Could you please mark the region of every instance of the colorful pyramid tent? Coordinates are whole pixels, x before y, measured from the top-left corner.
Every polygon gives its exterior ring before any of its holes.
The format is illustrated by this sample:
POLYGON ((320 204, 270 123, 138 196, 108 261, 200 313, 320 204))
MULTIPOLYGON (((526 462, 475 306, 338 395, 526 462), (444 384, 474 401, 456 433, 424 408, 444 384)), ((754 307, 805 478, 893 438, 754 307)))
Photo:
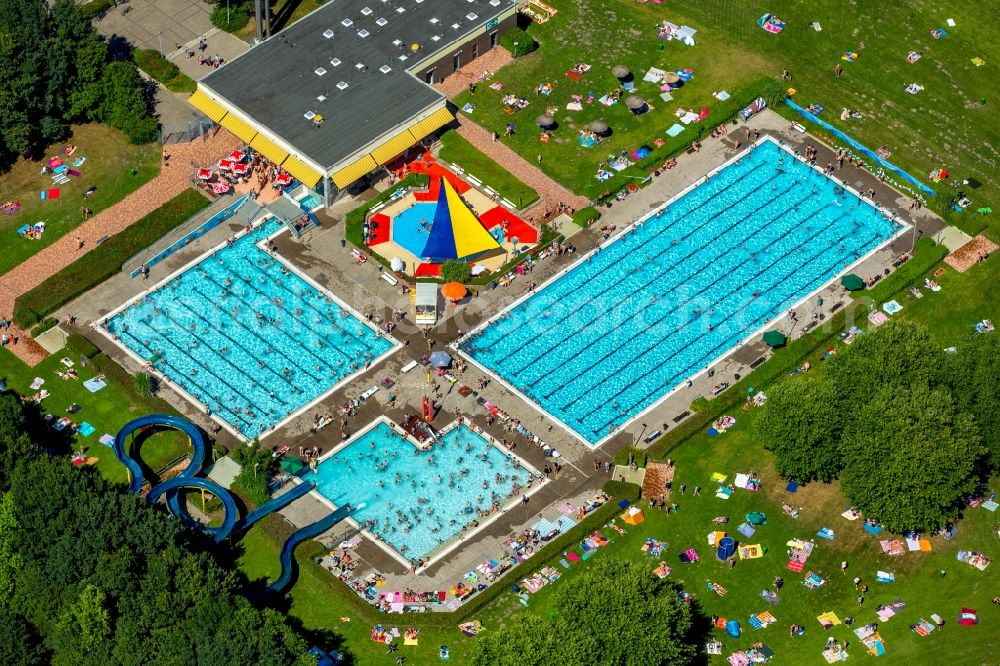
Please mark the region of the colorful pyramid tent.
POLYGON ((442 179, 436 208, 431 229, 427 239, 423 253, 424 257, 434 260, 458 259, 463 260, 474 258, 490 250, 500 249, 500 245, 483 226, 447 180, 442 179))

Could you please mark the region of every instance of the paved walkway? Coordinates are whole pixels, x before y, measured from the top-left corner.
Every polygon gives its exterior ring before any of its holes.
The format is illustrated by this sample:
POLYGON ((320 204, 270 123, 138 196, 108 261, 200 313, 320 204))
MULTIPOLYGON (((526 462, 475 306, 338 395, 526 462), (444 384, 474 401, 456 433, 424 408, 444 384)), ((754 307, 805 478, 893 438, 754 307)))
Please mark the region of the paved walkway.
MULTIPOLYGON (((155 210, 190 186, 193 165, 213 163, 240 145, 239 139, 223 130, 207 140, 169 146, 170 164, 162 168, 159 175, 113 206, 101 212, 54 243, 29 258, 0 278, 0 316, 11 317, 17 297, 34 288, 94 248, 100 239, 119 233, 141 218, 155 210)), ((19 339, 19 343, 10 347, 11 351, 23 361, 33 367, 48 355, 27 333, 12 326, 8 334, 19 339)))
POLYGON ((460 123, 456 131, 489 158, 511 173, 516 174, 519 179, 537 192, 540 198, 539 202, 535 208, 539 213, 526 216, 529 222, 541 222, 545 213, 555 214, 556 206, 562 202, 575 210, 589 206, 590 202, 587 198, 576 195, 547 176, 536 166, 527 161, 499 140, 494 142, 490 133, 466 117, 459 115, 456 120, 460 123))

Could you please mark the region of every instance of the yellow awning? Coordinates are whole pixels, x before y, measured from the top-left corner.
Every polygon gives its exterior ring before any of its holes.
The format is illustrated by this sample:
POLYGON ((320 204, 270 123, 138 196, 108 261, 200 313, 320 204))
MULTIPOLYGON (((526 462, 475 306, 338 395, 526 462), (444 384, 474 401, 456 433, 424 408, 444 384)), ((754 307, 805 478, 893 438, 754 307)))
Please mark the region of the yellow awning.
POLYGON ((413 136, 415 141, 419 141, 444 125, 450 123, 454 118, 447 108, 441 108, 433 113, 429 116, 408 129, 413 136))
POLYGON ((414 145, 418 140, 413 136, 409 130, 404 130, 380 145, 371 152, 371 155, 377 164, 381 165, 387 163, 393 158, 402 153, 408 148, 414 145))
POLYGON ((214 122, 219 122, 227 113, 225 108, 200 90, 196 90, 187 100, 189 104, 193 106, 214 122))
POLYGON ((262 134, 258 134, 250 142, 250 146, 259 153, 276 164, 280 164, 289 156, 288 152, 281 148, 262 134))
POLYGON ((257 135, 257 131, 249 125, 230 113, 225 116, 220 122, 221 125, 232 133, 245 143, 250 143, 253 138, 257 135))
POLYGON ((289 156, 281 166, 286 171, 294 178, 313 190, 321 176, 315 171, 293 156, 289 156))
POLYGON ((357 180, 377 166, 375 160, 369 155, 365 155, 353 163, 333 173, 332 176, 334 183, 338 188, 342 189, 357 180))

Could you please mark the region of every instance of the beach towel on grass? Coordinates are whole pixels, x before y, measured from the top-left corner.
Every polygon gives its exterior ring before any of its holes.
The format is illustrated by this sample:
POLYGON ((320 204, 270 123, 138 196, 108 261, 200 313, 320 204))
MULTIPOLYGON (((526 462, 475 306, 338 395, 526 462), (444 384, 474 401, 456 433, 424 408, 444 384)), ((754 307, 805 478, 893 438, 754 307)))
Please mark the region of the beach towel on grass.
POLYGON ((83 382, 84 387, 91 393, 95 393, 106 387, 106 382, 105 382, 94 377, 90 379, 83 382))

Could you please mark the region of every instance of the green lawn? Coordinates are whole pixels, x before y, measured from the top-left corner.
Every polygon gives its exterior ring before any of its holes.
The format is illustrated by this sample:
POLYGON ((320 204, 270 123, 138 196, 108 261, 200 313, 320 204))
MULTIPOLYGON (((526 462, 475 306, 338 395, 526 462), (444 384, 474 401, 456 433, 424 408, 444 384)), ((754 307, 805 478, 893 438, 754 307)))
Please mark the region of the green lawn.
POLYGON ((70 138, 51 147, 43 158, 37 161, 21 159, 7 172, 0 175, 0 201, 17 201, 22 208, 12 216, 0 216, 0 248, 0 275, 73 230, 84 221, 80 209, 84 204, 96 213, 116 203, 159 173, 161 155, 158 144, 131 145, 120 132, 106 126, 94 124, 73 126, 70 138), (40 175, 40 171, 50 157, 59 154, 65 160, 64 147, 69 144, 77 145, 77 150, 69 160, 86 157, 86 162, 77 169, 82 175, 61 186, 54 186, 49 175, 40 175), (46 222, 46 230, 40 240, 27 240, 17 235, 16 230, 25 224, 34 224, 40 221, 46 222), (40 190, 60 188, 60 198, 40 200, 40 190), (89 200, 83 200, 82 193, 92 186, 98 188, 89 200), (137 176, 128 175, 131 168, 137 169, 137 176))
POLYGON ((642 4, 621 0, 607 4, 552 0, 560 14, 542 26, 534 25, 528 30, 541 45, 538 51, 503 68, 494 79, 505 84, 501 92, 481 85, 474 94, 464 93, 457 100, 459 107, 470 101, 477 106, 471 117, 489 129, 501 129, 508 120, 517 123, 519 133, 506 142, 529 160, 543 153, 543 170, 584 195, 601 187, 593 177, 597 163, 613 151, 630 150, 663 134, 676 107, 713 108, 712 92, 725 88, 731 92, 762 74, 776 78, 785 67, 792 73, 796 99, 803 107, 814 102, 824 105, 823 118, 873 149, 885 144, 892 152, 890 160, 927 183, 927 173, 940 166, 952 172, 951 185, 968 176, 983 182, 981 190, 965 190, 978 206, 995 204, 1000 186, 997 158, 991 147, 1000 144, 1000 106, 992 95, 995 68, 1000 61, 1000 39, 987 3, 950 5, 925 0, 903 3, 850 3, 831 0, 776 5, 760 0, 736 3, 729 0, 680 0, 664 5, 642 4), (633 119, 622 103, 611 107, 585 103, 582 113, 564 110, 571 94, 606 94, 616 83, 608 69, 622 62, 636 74, 639 94, 653 100, 657 110, 633 119), (696 77, 674 95, 673 102, 662 102, 654 85, 640 80, 651 65, 666 69, 693 68, 696 77), (698 29, 694 48, 671 41, 660 51, 653 26, 664 19, 698 29), (576 129, 602 116, 617 133, 601 146, 587 150, 577 147, 576 129), (558 106, 556 140, 541 145, 532 121, 548 105, 558 106), (511 117, 500 110, 500 97, 509 93, 528 98, 532 105, 511 117), (756 19, 769 10, 787 23, 781 34, 770 34, 757 27, 756 19), (576 84, 563 74, 575 62, 586 62, 594 68, 576 84), (859 110, 864 120, 839 121, 843 107, 859 110), (549 81, 557 88, 551 96, 535 96, 535 87, 549 81), (914 97, 902 89, 911 81, 926 88, 914 97), (950 34, 942 40, 932 39, 930 30, 946 26, 950 34), (862 54, 853 64, 840 60, 846 50, 862 54), (911 49, 924 55, 913 65, 905 59, 911 49), (970 60, 980 56, 987 64, 977 68, 970 60), (840 79, 832 71, 838 63, 845 68, 840 79), (956 19, 955 28, 944 25, 948 17, 956 19), (821 33, 809 26, 819 21, 821 33))
MULTIPOLYGON (((908 553, 900 559, 883 555, 876 539, 839 515, 849 506, 837 482, 809 484, 790 494, 773 470, 770 456, 753 436, 752 424, 760 412, 736 409, 731 412, 739 422, 721 437, 711 438, 701 429, 669 453, 678 465, 674 488, 686 483, 687 495, 674 494, 680 510, 671 516, 643 505, 648 520, 621 537, 608 527, 603 532, 613 543, 595 555, 646 561, 651 570, 658 562, 639 549, 647 535, 670 543, 662 559, 675 569, 672 576, 694 595, 702 612, 740 620, 745 633, 739 640, 717 635, 727 644, 726 655, 761 640, 776 650, 778 663, 817 663, 827 635, 850 641, 849 653, 859 659, 863 652, 847 627, 839 625, 828 635, 816 621, 816 616, 832 609, 841 619, 851 616, 862 624, 875 620, 875 606, 903 598, 909 607, 879 627, 887 646, 886 663, 987 663, 1000 652, 1000 634, 981 630, 1000 620, 1000 609, 992 604, 994 571, 981 572, 955 560, 956 549, 979 550, 996 557, 995 516, 979 508, 969 509, 958 525, 959 534, 951 543, 934 537, 932 553, 908 553), (769 552, 760 560, 739 561, 733 570, 717 561, 705 538, 716 527, 712 519, 721 514, 731 518, 725 529, 743 543, 761 543, 769 552), (815 538, 817 546, 806 567, 821 574, 828 583, 812 592, 802 585, 803 577, 785 569, 787 540, 815 538), (764 484, 759 494, 738 490, 727 502, 713 497, 711 473, 733 474, 755 470, 764 484), (750 540, 734 531, 748 511, 765 511, 769 522, 750 540), (934 612, 945 618, 948 625, 928 638, 920 638, 908 626, 934 612), (758 596, 777 575, 786 580, 779 605, 771 607, 758 596), (961 606, 977 608, 983 621, 980 628, 959 627, 953 620, 961 606), (769 609, 779 622, 760 632, 749 627, 748 615, 769 609), (871 588, 862 608, 858 608, 852 577, 860 575, 871 588), (680 565, 676 555, 690 546, 696 548, 703 559, 694 565, 680 565), (874 581, 876 570, 895 571, 898 581, 885 585, 874 581), (837 533, 833 542, 815 537, 816 531, 826 525, 837 533), (705 588, 709 580, 721 584, 729 593, 722 598, 705 588), (792 638, 787 633, 792 622, 806 626, 805 636, 792 638), (781 511, 785 501, 801 511, 796 520, 781 511), (839 573, 841 561, 849 562, 847 575, 839 573), (698 498, 691 494, 697 484, 704 490, 698 498)), ((308 559, 321 548, 312 543, 299 549, 300 576, 290 593, 290 613, 308 629, 332 631, 358 663, 374 663, 385 650, 368 640, 369 622, 359 618, 351 592, 308 559), (352 617, 351 623, 340 622, 341 616, 352 617)), ((996 297, 982 286, 1000 279, 1000 260, 993 258, 961 275, 950 269, 938 280, 943 290, 916 300, 905 291, 894 297, 905 305, 901 315, 926 323, 944 346, 954 344, 967 335, 970 322, 996 315, 996 297)), ((454 659, 466 659, 474 645, 450 625, 415 615, 379 618, 390 626, 417 626, 423 635, 417 648, 401 648, 409 663, 435 663, 437 645, 449 645, 454 659)), ((237 565, 253 581, 277 574, 277 553, 288 528, 277 519, 255 527, 241 540, 244 552, 237 565)), ((562 580, 532 596, 527 611, 507 592, 475 614, 490 629, 524 611, 547 617, 553 608, 553 593, 562 580)), ((537 570, 548 564, 572 577, 588 564, 576 565, 564 572, 557 559, 533 562, 537 570)), ((825 372, 818 349, 808 355, 816 373, 825 372)))
MULTIPOLYGON (((88 456, 98 457, 96 467, 111 481, 124 483, 128 480, 126 470, 116 459, 111 449, 98 441, 102 434, 116 434, 120 427, 133 418, 155 412, 174 412, 164 401, 153 398, 139 399, 126 382, 127 374, 101 354, 90 362, 97 365, 85 368, 80 365, 80 355, 66 350, 51 356, 33 368, 24 364, 7 349, 0 350, 0 381, 5 382, 7 389, 14 390, 24 397, 35 393, 29 386, 37 376, 45 380, 43 387, 51 393, 41 404, 43 413, 52 414, 55 420, 67 415, 77 424, 87 421, 97 429, 90 437, 75 436, 70 443, 75 450, 82 444, 88 456), (97 393, 91 393, 81 384, 104 368, 108 386, 97 393), (54 372, 65 369, 60 360, 65 355, 74 360, 79 380, 62 380, 54 372), (67 414, 66 410, 74 402, 83 408, 75 415, 67 414)), ((141 458, 147 469, 156 470, 184 453, 186 449, 186 438, 170 430, 151 436, 141 447, 141 458)))
POLYGON ((500 193, 503 197, 517 205, 519 209, 529 205, 538 199, 538 194, 514 175, 495 163, 452 129, 441 136, 442 145, 439 154, 441 158, 463 168, 468 175, 474 176, 500 193))

